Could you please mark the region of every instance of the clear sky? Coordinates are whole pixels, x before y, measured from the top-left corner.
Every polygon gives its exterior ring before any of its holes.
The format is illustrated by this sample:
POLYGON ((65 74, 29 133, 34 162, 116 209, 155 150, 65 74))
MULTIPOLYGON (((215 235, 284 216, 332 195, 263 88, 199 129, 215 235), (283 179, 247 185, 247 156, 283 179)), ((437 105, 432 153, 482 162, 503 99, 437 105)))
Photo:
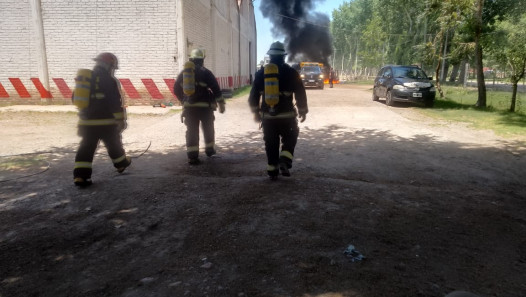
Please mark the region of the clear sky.
MULTIPOLYGON (((272 25, 269 20, 263 17, 259 8, 260 2, 266 0, 256 0, 253 2, 255 13, 257 33, 257 60, 258 64, 262 59, 263 61, 265 55, 268 50, 271 43, 275 41, 283 41, 284 37, 273 37, 271 31, 272 25)), ((312 0, 315 4, 315 11, 318 12, 327 14, 332 21, 332 11, 338 8, 342 3, 350 1, 340 0, 312 0)), ((289 1, 287 0, 281 0, 284 1, 289 1)))

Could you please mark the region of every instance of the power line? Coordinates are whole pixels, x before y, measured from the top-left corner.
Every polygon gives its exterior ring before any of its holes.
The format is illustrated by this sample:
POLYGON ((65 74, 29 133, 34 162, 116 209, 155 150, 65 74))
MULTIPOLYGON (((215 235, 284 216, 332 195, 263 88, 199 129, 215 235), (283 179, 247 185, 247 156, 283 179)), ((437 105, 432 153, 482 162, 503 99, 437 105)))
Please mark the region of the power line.
POLYGON ((311 22, 304 20, 280 14, 274 14, 281 17, 286 18, 300 22, 311 24, 317 26, 326 28, 330 28, 330 26, 325 25, 321 25, 317 23, 311 22))

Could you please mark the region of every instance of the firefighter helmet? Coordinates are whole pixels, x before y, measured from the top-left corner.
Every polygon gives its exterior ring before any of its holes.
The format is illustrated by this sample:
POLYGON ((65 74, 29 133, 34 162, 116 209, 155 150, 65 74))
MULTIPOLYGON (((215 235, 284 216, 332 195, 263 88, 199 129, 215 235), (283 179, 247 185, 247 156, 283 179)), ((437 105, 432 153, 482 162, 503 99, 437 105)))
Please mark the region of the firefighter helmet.
POLYGON ((272 43, 268 52, 266 53, 269 55, 280 55, 282 56, 287 54, 285 51, 284 44, 278 41, 277 41, 273 43, 272 43))
POLYGON ((190 54, 190 58, 193 59, 204 59, 205 57, 204 51, 200 49, 193 49, 190 54))
POLYGON ((118 69, 118 61, 117 57, 113 54, 108 52, 102 52, 104 53, 100 53, 96 58, 92 59, 97 62, 101 62, 105 64, 111 68, 118 69))

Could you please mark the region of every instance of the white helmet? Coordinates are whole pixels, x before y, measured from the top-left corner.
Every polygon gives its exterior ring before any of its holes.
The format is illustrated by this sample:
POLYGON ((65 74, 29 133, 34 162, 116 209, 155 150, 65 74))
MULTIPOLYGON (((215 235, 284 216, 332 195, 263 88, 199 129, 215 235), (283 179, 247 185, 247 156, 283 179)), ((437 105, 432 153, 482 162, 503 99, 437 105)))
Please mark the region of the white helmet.
POLYGON ((272 43, 268 52, 266 53, 269 55, 287 55, 286 51, 285 53, 285 48, 282 42, 277 41, 273 43, 272 43))
POLYGON ((190 58, 193 59, 203 59, 205 58, 205 54, 204 54, 203 50, 199 49, 193 49, 190 54, 190 58))

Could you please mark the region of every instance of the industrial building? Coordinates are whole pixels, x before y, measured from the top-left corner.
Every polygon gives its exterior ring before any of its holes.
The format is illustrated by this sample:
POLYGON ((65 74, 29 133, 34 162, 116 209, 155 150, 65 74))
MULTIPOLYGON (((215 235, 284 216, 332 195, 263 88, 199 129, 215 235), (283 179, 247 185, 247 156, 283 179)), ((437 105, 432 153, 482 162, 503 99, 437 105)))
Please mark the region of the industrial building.
POLYGON ((113 52, 119 59, 119 69, 115 75, 120 81, 127 105, 145 105, 160 102, 174 102, 173 83, 193 48, 201 48, 206 52, 205 66, 213 71, 223 89, 233 89, 249 84, 256 67, 256 28, 253 3, 248 0, 56 0, 0 0, 0 68, 0 104, 71 104, 71 96, 75 83, 74 78, 78 68, 92 68, 95 63, 91 60, 100 52, 113 52))

